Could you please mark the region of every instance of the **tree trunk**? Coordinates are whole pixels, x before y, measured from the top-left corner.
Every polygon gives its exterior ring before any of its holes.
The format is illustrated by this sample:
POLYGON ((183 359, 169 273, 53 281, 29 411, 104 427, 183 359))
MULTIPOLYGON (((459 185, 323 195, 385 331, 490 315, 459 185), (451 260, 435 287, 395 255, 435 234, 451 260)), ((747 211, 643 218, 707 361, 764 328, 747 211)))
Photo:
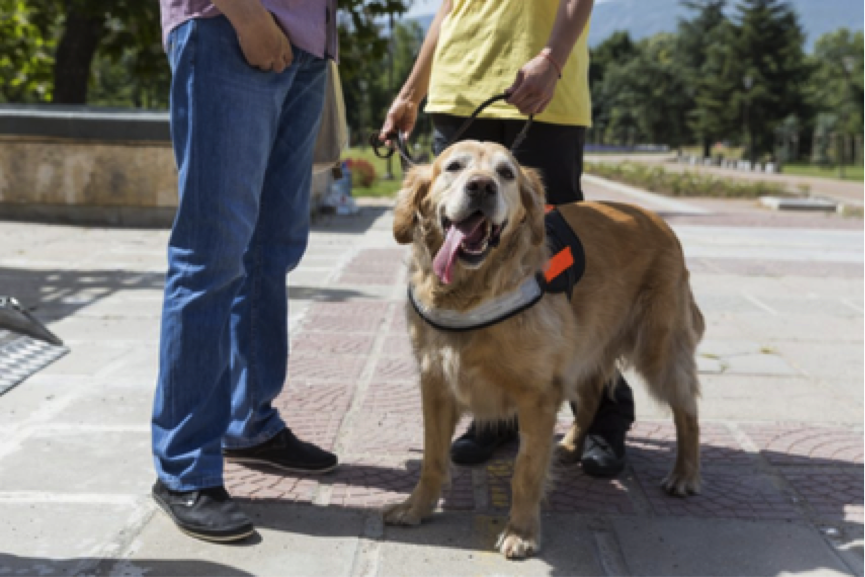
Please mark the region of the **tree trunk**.
POLYGON ((69 2, 67 11, 65 28, 60 42, 57 48, 54 72, 54 87, 53 102, 57 104, 86 104, 88 82, 92 61, 101 38, 104 17, 87 14, 76 8, 75 3, 69 2))
POLYGON ((711 140, 708 138, 704 138, 703 141, 703 158, 706 158, 711 156, 711 140))

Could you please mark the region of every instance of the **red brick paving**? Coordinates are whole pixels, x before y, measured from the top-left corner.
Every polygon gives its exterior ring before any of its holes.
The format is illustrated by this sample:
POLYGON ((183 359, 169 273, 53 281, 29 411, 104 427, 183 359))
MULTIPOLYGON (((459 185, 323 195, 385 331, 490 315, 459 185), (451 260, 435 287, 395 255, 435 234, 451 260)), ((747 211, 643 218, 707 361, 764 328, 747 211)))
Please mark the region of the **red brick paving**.
MULTIPOLYGON (((326 504, 331 507, 374 508, 403 499, 417 482, 423 447, 421 405, 416 369, 407 335, 403 301, 371 301, 311 303, 300 330, 293 338, 288 385, 275 404, 290 426, 303 438, 340 452, 342 466, 334 473, 320 477, 293 476, 232 465, 226 467, 226 484, 238 497, 326 504), (372 352, 379 354, 369 367, 372 352)), ((658 485, 674 461, 675 431, 671 421, 639 421, 628 438, 629 467, 619 480, 594 479, 583 474, 578 466, 559 467, 543 506, 546 511, 618 515, 688 516, 692 517, 863 522, 862 431, 788 423, 701 423, 701 449, 705 483, 702 495, 683 499, 666 496, 658 485)), ((517 444, 503 447, 492 461, 478 471, 454 466, 452 483, 440 502, 444 509, 504 512, 510 504, 510 481, 517 444), (487 481, 474 488, 474 475, 487 481), (476 503, 477 491, 486 497, 476 503)), ((355 282, 354 275, 387 285, 404 274, 404 250, 361 251, 339 281, 355 282)), ((787 264, 696 258, 691 268, 704 267, 704 273, 785 274, 787 264)), ((850 271, 838 266, 827 274, 846 277, 850 271)), ((566 417, 556 430, 561 435, 569 424, 566 417)), ((469 419, 463 418, 457 434, 463 431, 469 419)))

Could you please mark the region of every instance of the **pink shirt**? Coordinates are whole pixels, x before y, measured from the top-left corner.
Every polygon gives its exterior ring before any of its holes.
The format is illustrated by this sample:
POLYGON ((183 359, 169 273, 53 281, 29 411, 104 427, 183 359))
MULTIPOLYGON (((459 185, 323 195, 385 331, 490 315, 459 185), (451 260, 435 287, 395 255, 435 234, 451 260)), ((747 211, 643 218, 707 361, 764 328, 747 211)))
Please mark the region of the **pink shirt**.
MULTIPOLYGON (((273 14, 293 45, 320 58, 328 57, 337 58, 336 0, 260 0, 263 6, 273 14)), ((218 16, 222 13, 208 0, 160 0, 163 40, 165 42, 170 31, 179 25, 193 18, 205 18, 218 16)))

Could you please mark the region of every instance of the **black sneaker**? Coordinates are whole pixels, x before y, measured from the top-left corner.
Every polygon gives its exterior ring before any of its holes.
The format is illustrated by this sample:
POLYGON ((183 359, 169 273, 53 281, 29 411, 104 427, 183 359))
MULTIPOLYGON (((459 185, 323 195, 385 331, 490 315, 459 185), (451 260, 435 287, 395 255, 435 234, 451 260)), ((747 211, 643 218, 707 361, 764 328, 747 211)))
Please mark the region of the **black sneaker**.
POLYGON ((584 451, 581 460, 582 469, 588 475, 595 477, 615 477, 625 468, 625 457, 624 434, 619 442, 615 439, 611 441, 600 435, 590 435, 586 436, 584 451))
POLYGON ((453 442, 450 453, 452 461, 459 465, 476 465, 481 464, 489 460, 499 446, 514 440, 518 437, 518 427, 515 421, 498 421, 488 425, 478 426, 474 420, 467 431, 453 442))
POLYGON ((227 461, 232 462, 270 466, 284 471, 296 473, 321 474, 329 472, 336 468, 338 464, 337 456, 310 443, 302 441, 295 436, 290 429, 286 428, 271 439, 262 444, 250 448, 240 449, 223 449, 223 456, 227 461))
POLYGON ((190 491, 173 491, 168 488, 158 479, 152 489, 152 496, 160 507, 182 531, 194 537, 213 542, 231 542, 247 538, 254 533, 254 527, 249 518, 244 514, 222 486, 190 491))

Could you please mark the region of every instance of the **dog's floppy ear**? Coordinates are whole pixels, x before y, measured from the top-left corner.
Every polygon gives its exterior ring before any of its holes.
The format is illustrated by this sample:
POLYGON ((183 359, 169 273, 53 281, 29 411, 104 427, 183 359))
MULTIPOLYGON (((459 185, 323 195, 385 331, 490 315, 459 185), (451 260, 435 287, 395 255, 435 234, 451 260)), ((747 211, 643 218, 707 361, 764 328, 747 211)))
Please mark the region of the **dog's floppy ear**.
POLYGON ((544 208, 545 204, 545 189, 538 171, 527 167, 521 167, 522 175, 520 186, 520 195, 522 204, 526 212, 526 223, 530 228, 532 244, 539 245, 545 240, 544 208))
POLYGON ((414 166, 407 175, 403 183, 403 188, 399 191, 394 212, 393 230, 396 241, 401 244, 410 244, 413 240, 413 233, 418 217, 421 201, 427 194, 431 180, 431 165, 414 166))

